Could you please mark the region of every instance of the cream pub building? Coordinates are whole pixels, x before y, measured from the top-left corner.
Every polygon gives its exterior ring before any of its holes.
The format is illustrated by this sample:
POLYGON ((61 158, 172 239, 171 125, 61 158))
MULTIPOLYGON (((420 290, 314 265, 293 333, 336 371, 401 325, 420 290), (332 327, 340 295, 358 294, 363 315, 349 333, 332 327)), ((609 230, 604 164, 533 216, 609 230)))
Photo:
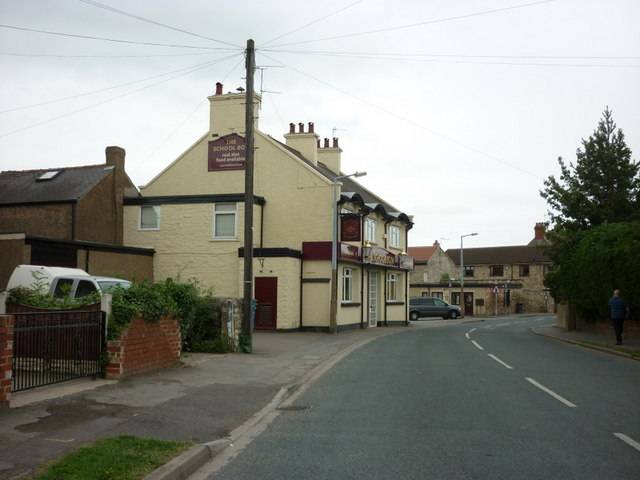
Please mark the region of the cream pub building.
MULTIPOLYGON (((337 311, 335 328, 342 329, 406 323, 408 319, 409 272, 414 268, 413 258, 407 255, 408 233, 413 225, 412 219, 350 178, 344 178, 340 168, 341 149, 336 138, 320 140, 312 123, 291 125, 283 143, 260 131, 258 119, 260 96, 256 94, 254 105, 255 130, 253 235, 254 249, 254 297, 257 301, 255 328, 269 330, 330 330, 333 228, 334 211, 338 212, 337 271, 337 311), (333 205, 334 194, 338 205, 333 205)), ((243 297, 244 215, 244 130, 246 98, 244 94, 223 93, 223 86, 218 82, 215 94, 210 97, 210 130, 145 186, 140 187, 141 197, 126 200, 124 210, 125 245, 154 248, 154 279, 174 278, 195 279, 201 287, 212 289, 215 296, 243 297)))

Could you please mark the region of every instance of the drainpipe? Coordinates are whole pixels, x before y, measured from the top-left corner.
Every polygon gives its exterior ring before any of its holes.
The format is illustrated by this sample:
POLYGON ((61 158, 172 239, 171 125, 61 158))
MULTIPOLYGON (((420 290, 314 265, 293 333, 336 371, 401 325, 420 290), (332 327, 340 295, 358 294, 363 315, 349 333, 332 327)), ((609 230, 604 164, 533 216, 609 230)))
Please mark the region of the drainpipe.
POLYGON ((304 258, 301 258, 300 261, 300 294, 299 292, 300 297, 299 318, 300 318, 299 323, 299 331, 303 331, 303 326, 302 322, 303 316, 303 290, 304 286, 303 281, 303 268, 304 258))

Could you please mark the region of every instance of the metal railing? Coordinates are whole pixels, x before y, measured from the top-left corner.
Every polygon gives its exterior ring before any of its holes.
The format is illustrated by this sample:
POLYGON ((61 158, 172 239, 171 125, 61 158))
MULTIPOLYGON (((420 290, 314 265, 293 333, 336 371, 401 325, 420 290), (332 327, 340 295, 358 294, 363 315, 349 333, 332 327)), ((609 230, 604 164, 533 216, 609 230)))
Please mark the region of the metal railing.
POLYGON ((88 376, 98 376, 102 370, 102 355, 105 343, 105 314, 100 311, 51 311, 45 312, 15 313, 14 344, 12 392, 14 392, 88 376))

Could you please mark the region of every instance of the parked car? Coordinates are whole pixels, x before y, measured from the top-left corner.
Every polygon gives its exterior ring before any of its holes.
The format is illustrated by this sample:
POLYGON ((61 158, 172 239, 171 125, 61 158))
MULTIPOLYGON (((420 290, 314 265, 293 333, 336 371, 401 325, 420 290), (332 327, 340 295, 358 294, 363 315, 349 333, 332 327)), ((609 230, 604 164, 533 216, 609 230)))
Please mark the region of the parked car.
POLYGON ((40 288, 43 293, 52 295, 57 298, 62 298, 67 295, 71 298, 77 298, 89 295, 94 292, 104 293, 120 285, 127 289, 132 283, 120 278, 93 276, 81 269, 32 265, 18 265, 12 274, 7 285, 7 290, 17 287, 40 288))
POLYGON ((455 319, 459 317, 461 312, 460 307, 448 303, 438 298, 428 297, 411 297, 410 302, 409 316, 412 321, 417 320, 422 317, 441 317, 445 319, 455 319))

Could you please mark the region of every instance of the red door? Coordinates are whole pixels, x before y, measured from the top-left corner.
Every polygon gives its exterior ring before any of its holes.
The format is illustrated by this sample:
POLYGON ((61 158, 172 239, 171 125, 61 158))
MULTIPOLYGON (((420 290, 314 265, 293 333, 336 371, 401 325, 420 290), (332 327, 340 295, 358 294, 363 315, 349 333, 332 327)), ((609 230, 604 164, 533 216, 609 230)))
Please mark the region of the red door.
POLYGON ((275 330, 277 327, 277 277, 255 277, 255 294, 257 302, 255 325, 255 330, 275 330))

